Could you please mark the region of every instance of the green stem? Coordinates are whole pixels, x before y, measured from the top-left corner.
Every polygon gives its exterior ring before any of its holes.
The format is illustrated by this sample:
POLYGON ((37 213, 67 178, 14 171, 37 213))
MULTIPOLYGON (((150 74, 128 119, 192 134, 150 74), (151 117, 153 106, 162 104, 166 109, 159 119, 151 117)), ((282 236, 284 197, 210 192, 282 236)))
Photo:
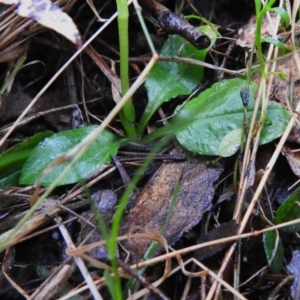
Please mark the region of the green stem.
MULTIPOLYGON (((142 176, 144 174, 145 170, 149 165, 153 159, 153 155, 149 155, 137 171, 131 182, 125 191, 119 202, 119 204, 115 213, 110 235, 110 237, 107 242, 107 247, 111 264, 115 274, 116 280, 118 276, 117 269, 117 263, 115 257, 116 252, 117 248, 117 239, 122 218, 124 212, 127 204, 132 193, 138 181, 142 176)), ((171 139, 165 139, 165 141, 158 143, 154 148, 152 152, 153 154, 159 152, 171 139)), ((122 299, 121 297, 117 299, 122 299)))
POLYGON ((257 19, 256 25, 257 24, 256 28, 255 37, 255 42, 257 49, 258 56, 260 67, 262 80, 266 79, 266 75, 264 65, 265 67, 262 49, 261 30, 262 25, 265 14, 269 11, 276 0, 272 0, 268 1, 266 5, 260 10, 260 2, 261 1, 257 0, 255 2, 256 9, 257 19))
MULTIPOLYGON (((120 72, 121 84, 122 96, 128 91, 129 87, 129 61, 128 28, 128 19, 129 15, 127 1, 125 0, 116 0, 117 4, 118 14, 118 25, 120 53, 120 72)), ((124 106, 120 114, 121 122, 129 138, 133 138, 136 136, 134 124, 135 118, 135 112, 133 104, 129 100, 124 106)))
POLYGON ((20 70, 24 63, 27 57, 27 52, 25 52, 18 60, 14 67, 13 71, 12 72, 9 76, 5 81, 3 85, 0 89, 0 103, 1 101, 1 97, 6 91, 8 86, 12 79, 13 78, 14 78, 19 70, 20 70))
POLYGON ((129 48, 128 41, 128 18, 129 16, 127 2, 124 0, 117 0, 118 12, 118 29, 119 33, 120 53, 120 66, 121 84, 122 94, 125 94, 129 88, 128 67, 129 48))

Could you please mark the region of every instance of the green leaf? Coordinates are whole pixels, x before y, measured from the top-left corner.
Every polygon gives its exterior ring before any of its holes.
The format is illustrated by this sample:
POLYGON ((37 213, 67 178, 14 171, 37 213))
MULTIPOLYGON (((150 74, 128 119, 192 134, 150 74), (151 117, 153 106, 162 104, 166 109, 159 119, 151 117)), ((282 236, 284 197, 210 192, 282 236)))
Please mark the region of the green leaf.
MULTIPOLYGON (((300 218, 300 187, 298 187, 292 194, 287 197, 287 198, 276 211, 275 219, 274 220, 275 224, 279 224, 290 221, 300 218)), ((282 228, 281 230, 287 232, 292 233, 300 231, 300 224, 295 224, 297 225, 293 225, 286 227, 282 228)))
MULTIPOLYGON (((180 95, 188 95, 194 90, 201 81, 203 77, 204 67, 190 64, 173 62, 158 62, 152 69, 145 83, 148 96, 148 104, 138 126, 138 134, 141 135, 147 123, 155 111, 159 107, 165 102, 180 95)), ((195 60, 204 61, 207 53, 216 40, 217 34, 208 25, 200 27, 200 30, 209 36, 212 42, 211 46, 203 50, 198 50, 192 45, 186 42, 182 37, 175 35, 169 36, 161 51, 160 56, 177 56, 195 59, 195 60)))
POLYGON ((278 273, 281 269, 283 264, 283 260, 284 254, 282 242, 280 237, 278 233, 279 232, 275 230, 273 231, 269 231, 264 233, 263 238, 263 243, 265 252, 269 266, 270 270, 275 273, 278 273))
MULTIPOLYGON (((238 128, 243 128, 244 114, 245 109, 242 103, 240 95, 240 91, 246 85, 246 81, 241 79, 235 78, 236 79, 224 80, 213 85, 211 88, 204 91, 197 97, 189 101, 179 112, 173 119, 170 124, 169 131, 173 130, 180 144, 192 152, 204 155, 218 155, 221 142, 232 131, 238 128)), ((290 117, 288 112, 281 106, 274 102, 270 102, 268 108, 261 135, 260 144, 265 144, 281 136, 285 129, 290 117)), ((255 102, 254 95, 257 89, 257 85, 250 82, 249 90, 250 94, 248 107, 247 111, 249 120, 252 116, 255 102)))
MULTIPOLYGON (((38 180, 43 170, 52 162, 56 159, 66 154, 75 146, 85 138, 91 131, 95 129, 95 125, 83 128, 64 131, 57 133, 46 139, 38 145, 24 165, 21 173, 20 184, 29 185, 37 183, 38 180)), ((111 161, 110 155, 116 154, 120 143, 115 142, 115 135, 105 130, 90 146, 80 159, 76 163, 74 167, 60 183, 60 185, 75 183, 89 175, 97 169, 111 161)), ((40 184, 44 186, 49 186, 67 166, 68 162, 65 162, 58 166, 58 167, 42 178, 40 184)))
POLYGON ((116 289, 115 288, 115 284, 111 274, 110 274, 108 270, 105 270, 104 273, 105 282, 109 290, 112 297, 112 299, 117 299, 116 289))
POLYGON ((285 73, 281 71, 277 71, 279 72, 270 72, 267 74, 271 74, 281 77, 279 78, 285 81, 287 81, 287 78, 285 73))
POLYGON ((223 139, 221 142, 219 147, 219 151, 218 155, 222 156, 223 157, 227 157, 233 155, 239 148, 240 147, 244 131, 243 128, 236 128, 228 133, 223 139))
POLYGON ((46 278, 50 276, 51 275, 51 271, 47 268, 43 266, 38 266, 40 265, 36 266, 36 270, 40 277, 44 277, 46 278))
POLYGON ((279 48, 281 52, 282 53, 284 54, 286 49, 285 48, 284 44, 282 42, 277 39, 275 39, 271 37, 264 37, 266 38, 262 39, 262 42, 272 43, 273 44, 279 48))
POLYGON ((25 162, 29 157, 32 153, 33 150, 36 145, 47 137, 51 136, 54 132, 48 131, 44 132, 38 133, 14 147, 2 153, 0 157, 0 187, 5 187, 5 188, 13 186, 19 186, 19 179, 22 167, 25 162))

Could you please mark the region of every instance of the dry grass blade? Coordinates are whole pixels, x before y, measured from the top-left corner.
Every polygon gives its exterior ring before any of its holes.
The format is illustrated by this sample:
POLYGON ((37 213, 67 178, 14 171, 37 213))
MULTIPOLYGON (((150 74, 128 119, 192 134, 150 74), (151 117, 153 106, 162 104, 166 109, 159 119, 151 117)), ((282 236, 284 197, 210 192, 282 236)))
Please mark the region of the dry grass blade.
MULTIPOLYGON (((85 265, 83 261, 80 257, 74 256, 74 259, 85 281, 89 287, 90 290, 94 298, 94 299, 101 300, 102 298, 92 278, 85 265)), ((75 248, 75 246, 71 239, 67 230, 63 224, 62 224, 58 218, 55 218, 55 220, 59 226, 59 229, 67 245, 71 248, 75 248)))
MULTIPOLYGON (((39 232, 36 232, 30 235, 29 234, 34 231, 41 226, 47 224, 51 219, 64 211, 64 207, 59 204, 58 202, 54 201, 48 200, 40 211, 24 224, 20 230, 14 233, 14 229, 7 229, 14 225, 14 221, 18 221, 20 217, 24 217, 22 216, 27 212, 22 212, 19 217, 17 214, 16 220, 12 219, 7 225, 0 228, 8 231, 6 231, 0 235, 0 243, 6 240, 8 236, 11 236, 8 242, 7 242, 2 250, 7 249, 7 248, 20 242, 34 237, 42 233, 43 231, 39 232)), ((73 202, 75 203, 70 205, 70 209, 77 209, 83 207, 87 205, 86 201, 73 202)), ((44 232, 52 229, 50 228, 45 228, 44 232)))
POLYGON ((44 300, 53 299, 53 298, 66 281, 67 281, 74 271, 75 267, 75 264, 72 265, 68 264, 64 264, 61 266, 57 267, 53 270, 51 275, 47 278, 39 288, 37 288, 35 292, 31 295, 29 299, 32 300, 44 300))
POLYGON ((13 245, 17 244, 20 240, 21 239, 33 231, 37 228, 49 221, 49 217, 54 217, 60 210, 59 208, 53 207, 54 208, 49 208, 42 213, 32 217, 30 220, 23 224, 22 228, 16 232, 12 229, 0 235, 0 243, 6 242, 1 250, 2 251, 13 245))
MULTIPOLYGON (((192 246, 162 255, 156 257, 144 262, 140 262, 138 266, 139 268, 146 267, 165 260, 166 258, 170 258, 189 253, 205 247, 217 245, 221 243, 226 243, 240 239, 248 238, 252 236, 258 236, 266 232, 282 228, 300 223, 300 218, 292 221, 287 222, 274 226, 269 227, 258 231, 254 231, 249 233, 240 234, 225 238, 212 241, 197 245, 192 246)), ((98 243, 96 243, 89 245, 83 246, 85 252, 99 245, 103 245, 103 241, 98 243)), ((70 249, 68 250, 71 255, 75 255, 79 252, 70 249)), ((127 237, 123 237, 118 240, 123 240, 127 237)), ((133 237, 138 237, 137 235, 133 237)))
POLYGON ((170 299, 164 295, 161 291, 151 284, 147 282, 145 278, 144 278, 138 274, 134 273, 132 269, 125 263, 122 260, 118 259, 118 263, 121 268, 131 276, 133 277, 141 284, 147 289, 151 292, 155 294, 162 299, 166 300, 170 299))
MULTIPOLYGON (((249 185, 249 176, 246 171, 249 170, 249 166, 254 165, 259 142, 260 134, 262 127, 261 125, 255 135, 253 149, 251 150, 254 128, 255 129, 259 106, 259 101, 256 101, 256 103, 251 122, 246 144, 241 175, 241 181, 239 186, 238 197, 234 215, 234 219, 240 220, 241 209, 245 198, 245 194, 246 190, 249 185)), ((289 133, 292 128, 297 114, 294 114, 285 132, 280 141, 280 145, 276 149, 268 165, 261 181, 241 222, 241 226, 239 230, 239 235, 243 232, 262 191, 270 173, 277 159, 289 133)), ((264 115, 267 107, 267 95, 269 95, 273 76, 271 75, 268 85, 267 94, 265 89, 264 82, 261 83, 257 96, 257 99, 262 99, 262 110, 261 114, 264 115)), ((236 248, 236 244, 234 244, 227 252, 217 276, 223 277, 222 276, 236 248)), ((207 297, 207 300, 212 299, 217 287, 217 282, 214 282, 207 297)), ((270 61, 274 51, 275 46, 271 43, 266 61, 270 61)), ((278 31, 280 18, 278 15, 274 28, 276 33, 278 31)), ((273 72, 275 71, 276 61, 273 64, 273 72)), ((275 49, 275 55, 277 58, 278 49, 275 49)), ((269 65, 266 63, 266 72, 268 71, 269 65)), ((283 1, 280 1, 280 6, 283 7, 283 1)), ((300 110, 300 106, 296 108, 300 110)))
POLYGON ((95 63, 110 81, 112 85, 116 88, 119 93, 120 95, 121 93, 121 85, 119 77, 116 74, 108 65, 102 57, 102 56, 98 54, 94 48, 90 45, 85 50, 87 53, 95 63))
MULTIPOLYGON (((100 246, 106 244, 104 240, 99 242, 88 245, 82 246, 77 247, 76 249, 72 248, 67 248, 66 253, 71 256, 78 256, 90 262, 94 266, 104 270, 108 270, 112 271, 110 266, 87 255, 83 253, 92 249, 97 246, 100 246)), ((122 236, 118 238, 118 241, 126 240, 130 238, 138 238, 149 239, 160 243, 165 249, 168 254, 168 246, 165 239, 161 236, 157 234, 145 233, 139 233, 137 234, 133 234, 129 236, 122 236)), ((151 284, 154 290, 157 291, 155 288, 158 286, 170 275, 171 263, 170 259, 167 257, 165 261, 165 267, 163 276, 155 282, 151 284)), ((143 295, 149 293, 149 287, 147 284, 147 287, 136 293, 132 295, 129 299, 137 299, 143 295)), ((125 273, 120 270, 118 274, 126 278, 128 271, 126 267, 125 273)), ((134 265, 129 268, 133 269, 139 269, 139 263, 138 265, 134 265)))
POLYGON ((2 267, 2 270, 5 277, 12 286, 23 296, 27 299, 29 299, 29 297, 28 293, 24 290, 13 280, 12 280, 8 274, 8 271, 10 267, 10 264, 11 256, 15 255, 14 254, 14 248, 12 247, 6 249, 5 255, 2 267))
POLYGON ((183 262, 180 256, 177 256, 177 259, 180 265, 181 269, 186 276, 196 277, 209 275, 212 277, 222 285, 226 288, 235 296, 239 299, 247 300, 246 299, 246 298, 237 291, 230 285, 217 275, 206 267, 201 263, 193 258, 190 259, 183 263, 183 262), (195 273, 190 272, 186 271, 185 266, 186 265, 191 262, 193 262, 201 268, 203 269, 203 271, 195 273))
MULTIPOLYGON (((147 267, 157 263, 163 261, 170 259, 173 257, 179 257, 184 254, 195 251, 202 248, 220 244, 221 243, 226 243, 253 236, 257 236, 262 234, 265 232, 282 228, 288 226, 300 223, 300 219, 299 219, 284 223, 261 230, 250 233, 241 234, 226 238, 216 240, 193 246, 161 255, 143 262, 140 262, 136 265, 131 266, 132 269, 137 269, 147 267)), ((106 243, 105 241, 101 241, 93 244, 77 247, 76 249, 70 248, 66 249, 66 253, 71 256, 80 256, 85 259, 91 263, 96 267, 104 269, 108 267, 107 265, 96 260, 83 253, 106 243)), ((229 289, 233 289, 234 293, 241 299, 247 299, 235 290, 218 275, 214 273, 196 260, 193 261, 197 264, 216 280, 216 282, 220 283, 229 289)), ((182 268, 179 266, 171 271, 166 271, 165 272, 164 276, 151 284, 156 287, 163 282, 165 278, 170 276, 182 268)), ((148 293, 148 289, 143 289, 133 295, 135 300, 148 293)), ((138 233, 136 234, 132 234, 130 238, 145 238, 145 234, 138 233)), ((152 234, 148 234, 149 238, 155 240, 159 239, 157 235, 152 234)), ((121 236, 123 237, 118 237, 118 241, 120 241, 128 239, 128 236, 121 236)), ((196 276, 203 275, 203 273, 196 273, 196 276)), ((82 291, 88 287, 83 287, 79 290, 82 291)), ((172 264, 168 263, 169 267, 172 264)), ((184 265, 188 263, 185 261, 184 265)), ((102 279, 100 282, 104 281, 102 279)))
MULTIPOLYGON (((0 147, 3 146, 3 145, 6 140, 15 129, 18 125, 19 123, 26 115, 33 106, 39 99, 44 93, 65 69, 69 66, 71 62, 75 60, 75 58, 79 56, 82 52, 100 33, 117 17, 117 13, 116 13, 102 26, 90 37, 88 41, 86 41, 80 49, 76 51, 76 52, 56 73, 42 89, 34 98, 30 104, 23 112, 18 118, 8 131, 0 141, 0 147)), ((127 2, 130 3, 131 1, 127 2)))
MULTIPOLYGON (((273 222, 274 213, 280 202, 273 198, 274 187, 271 192, 267 191, 266 183, 295 120, 300 114, 300 102, 294 112, 294 106, 289 107, 291 119, 275 151, 273 145, 267 145, 270 151, 267 159, 264 157, 265 162, 273 155, 267 166, 259 167, 262 173, 255 175, 255 189, 250 197, 247 197, 251 185, 249 171, 254 169, 257 155, 265 146, 259 148, 259 137, 262 126, 268 127, 271 122, 274 125, 273 114, 266 120, 263 117, 266 111, 269 94, 271 93, 273 76, 281 75, 276 67, 278 53, 273 44, 269 48, 266 61, 259 56, 261 64, 266 65, 265 72, 271 73, 267 80, 262 80, 257 97, 253 120, 247 120, 247 113, 252 114, 252 107, 245 108, 245 133, 251 125, 243 158, 242 174, 238 184, 238 172, 234 173, 238 168, 239 158, 236 159, 236 169, 228 164, 228 174, 230 174, 222 183, 219 182, 215 185, 215 180, 212 180, 210 177, 204 176, 215 191, 220 191, 223 188, 224 194, 218 199, 218 193, 211 195, 210 206, 205 210, 210 212, 208 216, 204 215, 201 221, 191 221, 196 211, 196 205, 201 206, 201 189, 208 190, 203 183, 195 184, 195 190, 188 194, 195 195, 195 200, 187 205, 190 210, 187 214, 180 206, 178 217, 189 225, 181 230, 178 239, 169 239, 167 228, 173 226, 178 229, 180 226, 170 218, 176 215, 172 209, 165 219, 165 212, 160 208, 173 198, 163 190, 162 185, 154 186, 139 203, 152 202, 149 206, 146 205, 139 212, 133 204, 124 214, 122 210, 125 206, 125 195, 129 194, 131 186, 137 186, 137 193, 130 193, 129 200, 132 204, 139 200, 138 194, 142 194, 143 189, 152 181, 147 176, 159 167, 152 157, 149 169, 143 169, 145 175, 140 175, 139 182, 136 184, 136 175, 128 190, 126 188, 124 196, 118 206, 117 197, 121 194, 121 189, 129 185, 123 182, 118 174, 112 174, 117 169, 109 164, 84 179, 84 182, 59 187, 62 178, 72 172, 72 169, 80 158, 85 158, 86 151, 99 135, 108 129, 117 132, 114 142, 123 149, 117 155, 123 167, 128 167, 128 178, 134 173, 134 168, 138 166, 128 163, 130 160, 122 160, 123 150, 131 147, 131 142, 125 145, 129 139, 127 139, 122 128, 122 115, 117 116, 127 103, 132 100, 137 119, 131 122, 132 127, 137 126, 142 112, 152 100, 146 84, 146 91, 141 87, 155 63, 159 65, 188 64, 190 68, 192 64, 207 70, 204 78, 208 81, 200 89, 203 90, 208 87, 213 76, 214 80, 219 71, 219 76, 223 76, 224 73, 242 78, 248 70, 244 68, 245 61, 236 61, 235 48, 232 49, 233 43, 224 51, 229 39, 233 40, 233 30, 226 30, 226 23, 220 32, 231 37, 219 37, 210 54, 214 64, 193 60, 193 54, 188 59, 179 56, 183 53, 181 48, 174 57, 159 57, 152 45, 150 48, 153 53, 152 57, 149 57, 149 47, 145 45, 145 39, 151 39, 159 49, 167 35, 160 35, 157 29, 157 23, 152 24, 146 38, 141 28, 132 32, 132 25, 136 26, 137 16, 130 11, 129 33, 130 53, 138 56, 128 61, 136 61, 132 64, 127 64, 130 69, 129 82, 133 84, 125 95, 120 96, 121 84, 117 74, 122 68, 119 69, 118 57, 121 55, 118 50, 120 43, 115 37, 118 37, 117 26, 113 25, 103 34, 103 32, 116 19, 117 13, 110 15, 115 12, 116 2, 105 1, 105 3, 82 3, 77 0, 71 0, 64 4, 67 12, 72 7, 73 18, 78 22, 79 28, 86 32, 82 35, 87 38, 92 37, 73 55, 75 47, 52 31, 42 32, 46 30, 36 22, 22 18, 15 14, 3 14, 0 22, 0 61, 7 65, 7 83, 11 77, 13 82, 10 94, 14 94, 14 89, 18 98, 27 99, 20 110, 13 110, 9 97, 3 99, 0 114, 8 117, 0 123, 0 147, 8 148, 31 135, 27 132, 22 135, 32 125, 43 125, 42 129, 53 129, 59 132, 66 128, 58 128, 52 125, 57 123, 49 118, 49 114, 64 116, 63 113, 53 113, 68 108, 72 113, 73 107, 77 107, 82 121, 78 127, 74 126, 73 119, 71 118, 72 128, 77 128, 91 122, 101 125, 83 139, 77 145, 44 168, 41 176, 44 176, 59 166, 67 166, 54 180, 53 184, 42 191, 38 187, 33 192, 30 203, 32 208, 27 210, 29 192, 32 193, 32 187, 24 188, 24 197, 20 196, 22 190, 11 189, 7 192, 3 191, 4 199, 7 203, 0 207, 1 219, 0 228, 6 220, 9 227, 4 226, 0 236, 0 250, 6 250, 6 258, 12 248, 20 251, 30 243, 34 244, 34 250, 42 255, 32 255, 29 263, 38 266, 35 271, 46 272, 40 260, 46 257, 50 262, 46 268, 52 265, 51 275, 46 278, 32 273, 33 268, 27 271, 28 262, 22 257, 20 264, 24 263, 24 280, 19 282, 12 271, 9 272, 8 258, 3 260, 4 274, 13 287, 0 292, 0 299, 2 294, 9 294, 14 288, 27 299, 51 299, 66 292, 65 289, 70 290, 68 281, 72 282, 74 289, 60 299, 66 299, 76 295, 79 297, 87 295, 96 299, 106 299, 111 291, 111 297, 119 294, 120 298, 137 299, 145 296, 151 292, 164 299, 178 298, 178 294, 184 290, 181 298, 202 297, 202 299, 220 299, 227 296, 235 299, 245 299, 259 293, 263 288, 261 281, 257 290, 252 290, 252 286, 261 279, 268 280, 271 268, 267 269, 263 250, 257 251, 260 260, 254 261, 251 270, 243 267, 251 264, 249 242, 241 239, 252 237, 251 241, 260 242, 262 237, 253 238, 271 230, 279 231, 282 239, 285 233, 278 229, 300 223, 300 219, 267 228, 273 222), (21 55, 26 55, 28 61, 40 61, 44 66, 29 65, 29 67, 20 69, 16 75, 8 75, 16 64, 13 62, 21 55), (232 217, 241 227, 225 235, 223 232, 218 236, 211 234, 220 223, 223 227, 232 217), (164 222, 164 237, 154 233, 161 228, 161 224, 154 229, 145 227, 157 220, 164 222), (33 69, 43 68, 42 75, 37 75, 35 80, 24 78, 33 69), (249 224, 256 225, 248 220, 255 220, 261 217, 261 223, 251 228, 265 229, 248 233, 247 229, 249 224), (65 78, 58 77, 69 68, 77 68, 78 73, 74 73, 68 85, 68 74, 65 72, 65 78), (198 255, 200 251, 197 250, 207 247, 208 257, 215 255, 216 260, 208 260, 198 255), (153 251, 152 258, 137 262, 151 243, 151 246, 146 253, 153 251), (70 90, 76 90, 85 101, 69 100, 72 96, 70 90), (67 99, 67 103, 61 101, 60 106, 65 105, 64 107, 57 108, 53 105, 53 99, 61 100, 56 95, 67 99), (101 202, 105 198, 113 213, 101 211, 103 206, 101 202), (183 278, 175 291, 167 290, 178 278, 183 278), (37 46, 39 49, 47 49, 40 58, 33 57, 37 46), (65 248, 61 235, 68 245, 67 251, 68 259, 62 263, 65 248), (51 244, 51 252, 43 242, 43 238, 48 242, 51 238, 57 241, 51 244), (100 16, 112 16, 108 21, 99 25, 97 21, 104 21, 100 16), (10 193, 18 193, 21 199, 5 197, 10 193), (79 20, 84 15, 93 16, 82 23, 79 20), (232 278, 224 271, 233 268, 234 275, 232 278), (78 279, 77 274, 79 268, 85 279, 78 279), (198 236, 210 235, 211 239, 202 240, 198 236), (51 57, 51 53, 58 53, 55 63, 51 57), (97 268, 97 278, 92 277, 93 273, 88 273, 97 268), (239 183, 238 200, 234 203, 237 187, 239 183), (52 106, 43 105, 43 98, 50 102, 52 106), (67 232, 63 224, 69 223, 70 233, 67 232), (109 191, 115 196, 110 198, 103 191, 109 191), (102 33, 105 43, 99 41, 99 34, 102 33), (194 258, 184 261, 187 253, 194 258), (234 61, 240 65, 233 67, 234 71, 230 70, 234 61), (267 195, 265 209, 263 188, 267 195), (160 202, 155 198, 155 191, 162 193, 158 195, 160 202), (57 225, 45 224, 55 219, 57 225), (253 211, 259 203, 257 215, 254 215, 253 211), (53 262, 60 263, 58 268, 53 268, 53 262), (81 201, 85 206, 72 206, 81 201), (73 56, 66 62, 66 53, 73 56), (232 193, 225 194, 225 190, 232 188, 232 193), (169 245, 174 245, 181 250, 174 250, 169 245), (222 63, 216 66, 221 58, 226 57, 222 63), (73 198, 82 194, 80 201, 73 198), (59 228, 61 234, 51 230, 59 228), (5 114, 10 109, 15 114, 5 114), (25 243, 22 242, 34 237, 36 238, 25 243), (144 93, 148 93, 148 104, 144 93), (6 111, 4 102, 8 98, 6 111), (126 260, 119 260, 127 254, 126 260), (96 97, 98 102, 91 103, 96 97), (58 216, 64 216, 64 222, 58 216), (146 222, 140 225, 140 219, 146 222), (218 248, 218 253, 211 249, 218 248), (237 264, 233 263, 233 255, 237 264), (197 288, 195 284, 203 284, 197 288), (55 95, 53 91, 60 90, 55 95), (131 223, 125 221, 135 220, 131 223), (98 182, 105 177, 103 182, 98 182), (141 41, 135 41, 142 37, 141 41), (111 69, 108 62, 111 61, 111 69), (81 109, 85 110, 85 116, 81 109), (205 264, 202 264, 202 260, 205 260, 205 264), (144 243, 145 247, 139 246, 144 243), (121 235, 116 239, 117 234, 121 235)), ((165 120, 172 118, 178 110, 174 108, 184 102, 183 96, 180 96, 170 102, 166 101, 159 111, 161 118, 165 120)), ((288 289, 284 271, 274 280, 274 286, 278 284, 277 289, 272 290, 269 287, 266 292, 271 299, 288 289)), ((180 192, 179 182, 185 188, 193 185, 194 174, 182 183, 183 176, 176 180, 174 198, 182 199, 177 196, 177 184, 180 192)), ((216 171, 218 164, 224 164, 214 160, 212 166, 205 157, 195 158, 195 163, 199 168, 200 162, 216 171)), ((153 123, 158 120, 160 122, 158 114, 155 112, 147 125, 148 132, 164 125, 161 123, 153 123)), ((292 10, 289 1, 286 1, 287 10, 295 20, 300 3, 300 0, 294 1, 292 10)), ((296 51, 290 56, 300 75, 300 60, 296 51)), ((187 12, 190 0, 172 4, 179 6, 183 13, 187 12)), ((282 44, 277 31, 279 25, 279 17, 274 26, 271 24, 273 35, 282 44)), ((161 80, 165 85, 176 86, 177 73, 175 76, 165 75, 172 79, 171 84, 167 81, 161 80)), ((286 126, 288 113, 278 104, 273 105, 280 108, 285 114, 284 123, 286 126)), ((161 176, 168 187, 170 174, 161 176)), ((177 175, 179 172, 171 169, 169 161, 164 163, 170 171, 177 175)), ((135 11, 138 16, 141 10, 136 0, 135 1, 135 11)), ((295 40, 294 36, 290 39, 289 32, 284 32, 286 41, 295 40)), ((274 0, 261 0, 262 7, 274 0)), ((149 154, 141 155, 141 162, 150 157, 149 154)), ((202 91, 198 90, 187 98, 197 98, 196 94, 202 91)), ((143 143, 143 135, 146 130, 137 133, 143 143)), ((140 158, 138 149, 132 158, 140 158)), ((279 234, 275 243, 285 242, 284 239, 280 240, 279 234)), ((247 86, 250 87, 250 72, 247 80, 247 86)), ((191 21, 194 24, 203 22, 196 19, 191 21)), ((292 34, 297 26, 292 22, 292 34)), ((211 134, 208 137, 207 143, 212 143, 211 134)), ((260 67, 252 65, 251 72, 260 67)), ((5 84, 3 91, 10 92, 5 84)), ((219 24, 211 26, 220 30, 219 24)), ((170 207, 176 207, 178 199, 170 207)), ((209 0, 200 1, 202 6, 209 0)), ((142 151, 148 151, 148 145, 142 151)), ((20 268, 11 262, 14 268, 20 268)), ((225 0, 223 3, 236 0, 225 0)), ((277 2, 283 5, 283 0, 277 2)), ((216 93, 218 99, 223 99, 216 93)), ((216 106, 223 107, 216 102, 216 106)), ((177 129, 172 130, 172 135, 177 129)), ((17 3, 10 0, 2 0, 17 3)), ((170 33, 178 33, 170 30, 170 33)), ((187 44, 183 43, 183 49, 187 44)), ((22 177, 25 168, 22 169, 22 177)), ((183 196, 185 200, 189 197, 183 196)))

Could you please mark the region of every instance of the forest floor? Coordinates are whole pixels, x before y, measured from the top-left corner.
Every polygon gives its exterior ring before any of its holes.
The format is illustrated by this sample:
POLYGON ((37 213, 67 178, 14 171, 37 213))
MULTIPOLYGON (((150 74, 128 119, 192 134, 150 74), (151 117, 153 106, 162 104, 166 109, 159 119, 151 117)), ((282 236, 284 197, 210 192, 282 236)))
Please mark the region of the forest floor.
MULTIPOLYGON (((267 68, 265 81, 255 35, 257 20, 254 0, 191 0, 163 1, 159 4, 149 0, 139 1, 151 41, 160 57, 150 73, 143 73, 155 57, 142 28, 134 4, 129 5, 128 67, 129 83, 127 88, 120 62, 120 30, 117 18, 112 17, 118 10, 115 1, 96 3, 77 0, 58 3, 72 19, 79 31, 63 18, 52 19, 37 5, 28 15, 40 23, 20 15, 22 1, 9 6, 0 4, 0 195, 0 299, 7 299, 194 299, 300 299, 300 247, 298 219, 300 215, 297 182, 300 172, 300 160, 297 151, 300 140, 298 123, 287 130, 291 114, 297 118, 299 83, 299 59, 288 55, 293 52, 292 34, 299 27, 276 22, 277 14, 271 14, 262 21, 262 38, 274 37, 274 25, 276 42, 264 43, 261 52, 264 62, 277 60, 278 48, 286 54, 275 69, 267 68), (198 123, 194 135, 186 137, 186 113, 190 120, 206 118, 212 108, 217 112, 222 107, 222 116, 211 123, 198 123), (255 109, 255 97, 264 99, 264 91, 271 112, 251 127, 250 121, 255 109), (235 122, 235 113, 245 130, 236 145, 237 134, 230 136, 226 154, 218 149, 220 142, 231 130, 240 128, 235 122), (65 167, 86 146, 85 152, 68 176, 53 185, 65 167), (180 37, 178 41, 175 33, 195 42, 194 28, 208 24, 207 36, 201 34, 195 49, 180 37), (272 129, 262 131, 262 146, 254 143, 263 125, 272 129), (102 126, 106 128, 99 137, 85 137, 102 126), (185 28, 183 16, 202 16, 189 19, 191 27, 185 28), (123 101, 127 103, 120 114, 113 109, 123 101), (101 27, 102 29, 89 44, 85 44, 101 27), (129 86, 134 92, 123 100, 129 86), (251 62, 251 51, 253 42, 256 50, 251 62), (189 59, 200 60, 198 67, 189 59), (53 30, 41 25, 45 21, 53 30), (287 228, 284 222, 295 222, 287 228), (99 242, 90 248, 83 246, 99 242), (252 64, 257 72, 250 72, 252 64)), ((289 16, 300 9, 287 4, 285 8, 289 16)))

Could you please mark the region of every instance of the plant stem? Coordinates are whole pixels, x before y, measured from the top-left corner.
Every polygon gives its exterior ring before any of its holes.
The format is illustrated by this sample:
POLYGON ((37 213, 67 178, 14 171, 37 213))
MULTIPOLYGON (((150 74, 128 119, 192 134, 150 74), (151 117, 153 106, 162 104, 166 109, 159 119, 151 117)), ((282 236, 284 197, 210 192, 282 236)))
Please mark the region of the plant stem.
POLYGON ((25 52, 18 60, 14 67, 13 71, 12 72, 9 76, 5 81, 3 85, 0 89, 0 103, 1 101, 1 97, 6 91, 8 86, 12 79, 13 78, 14 78, 19 70, 20 70, 24 63, 27 58, 27 52, 25 52))
POLYGON ((275 0, 271 0, 267 2, 265 6, 260 10, 260 1, 256 0, 255 2, 257 18, 256 27, 255 38, 255 42, 257 49, 258 56, 262 80, 266 79, 266 75, 264 65, 265 65, 263 55, 262 49, 261 30, 263 19, 266 13, 270 10, 272 6, 275 2, 275 0))
MULTIPOLYGON (((118 28, 119 36, 120 58, 120 72, 121 84, 122 96, 128 91, 129 87, 129 75, 128 77, 129 69, 129 56, 128 33, 128 19, 129 15, 127 1, 125 0, 116 0, 117 4, 118 14, 118 28)), ((128 101, 124 106, 120 114, 121 122, 129 138, 133 138, 136 136, 135 129, 133 125, 135 118, 135 111, 133 105, 131 101, 128 101)))

